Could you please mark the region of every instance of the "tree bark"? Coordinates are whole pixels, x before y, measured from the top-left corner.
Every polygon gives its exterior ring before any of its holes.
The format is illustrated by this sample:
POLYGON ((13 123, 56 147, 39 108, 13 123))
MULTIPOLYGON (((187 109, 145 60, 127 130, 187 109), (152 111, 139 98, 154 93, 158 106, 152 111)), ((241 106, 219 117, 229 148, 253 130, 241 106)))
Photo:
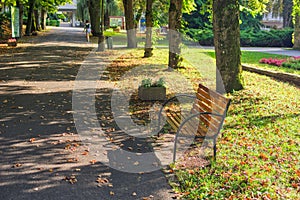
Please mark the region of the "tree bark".
POLYGON ((33 13, 35 2, 35 0, 29 0, 28 18, 27 21, 26 29, 25 34, 26 36, 30 36, 31 34, 32 29, 33 17, 33 13))
POLYGON ((293 27, 292 18, 293 4, 293 0, 283 0, 283 26, 284 28, 289 27, 293 27))
POLYGON ((242 67, 241 64, 240 38, 239 13, 239 5, 238 0, 213 0, 213 21, 214 43, 215 47, 217 72, 216 88, 219 93, 231 92, 243 89, 242 67))
POLYGON ((169 14, 169 65, 168 63, 169 68, 175 68, 173 69, 179 68, 180 63, 182 59, 181 59, 180 55, 181 51, 180 47, 181 41, 180 33, 182 13, 182 7, 183 1, 181 0, 172 0, 170 1, 169 14))
POLYGON ((293 48, 296 49, 300 49, 300 13, 296 13, 298 14, 295 14, 295 18, 294 31, 294 44, 293 48))
POLYGON ((105 29, 108 29, 110 27, 109 12, 109 5, 111 4, 111 0, 106 0, 106 6, 104 19, 105 29))
POLYGON ((45 8, 42 8, 41 13, 41 26, 42 30, 46 30, 46 25, 47 11, 45 8))
POLYGON ((40 13, 38 9, 35 9, 34 11, 35 23, 35 27, 36 31, 40 31, 41 27, 40 29, 40 13))
POLYGON ((98 39, 98 47, 97 51, 104 51, 105 49, 105 45, 104 30, 104 0, 101 0, 101 29, 98 39))
POLYGON ((151 57, 153 55, 152 50, 153 50, 152 45, 152 38, 153 20, 153 14, 152 10, 153 0, 147 0, 146 5, 146 17, 145 15, 146 21, 146 39, 145 44, 144 57, 151 57))
POLYGON ((19 7, 19 38, 21 38, 23 33, 23 16, 24 8, 23 3, 19 0, 17 2, 17 7, 19 7))
POLYGON ((134 17, 133 6, 133 0, 123 0, 124 9, 125 13, 125 19, 127 34, 127 47, 130 48, 136 48, 137 46, 136 30, 135 25, 134 17))
POLYGON ((99 36, 100 34, 100 11, 100 0, 90 0, 89 3, 90 22, 92 31, 92 34, 95 36, 99 36))

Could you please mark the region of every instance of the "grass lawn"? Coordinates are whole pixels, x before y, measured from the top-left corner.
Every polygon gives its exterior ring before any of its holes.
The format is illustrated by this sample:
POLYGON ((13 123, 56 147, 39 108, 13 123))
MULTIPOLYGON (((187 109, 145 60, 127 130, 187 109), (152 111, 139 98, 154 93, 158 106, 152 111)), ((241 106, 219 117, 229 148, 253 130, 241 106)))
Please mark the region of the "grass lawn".
MULTIPOLYGON (((298 70, 282 67, 275 66, 259 63, 260 59, 265 58, 271 58, 282 59, 287 58, 290 56, 279 55, 266 53, 258 52, 246 51, 242 51, 242 59, 241 59, 243 64, 247 64, 251 66, 257 67, 269 70, 283 72, 291 73, 300 75, 300 70, 298 70)), ((215 58, 215 55, 214 50, 205 50, 206 53, 212 57, 215 58)))
POLYGON ((254 198, 265 199, 300 199, 300 150, 300 89, 288 84, 275 81, 267 77, 246 72, 244 72, 246 87, 243 91, 236 92, 230 96, 233 100, 226 120, 226 124, 222 132, 222 136, 218 142, 218 152, 217 161, 209 168, 189 170, 175 170, 181 186, 176 188, 179 192, 183 193, 186 199, 250 199, 254 198))
MULTIPOLYGON (((127 36, 125 32, 119 32, 105 31, 104 35, 112 37, 114 46, 115 45, 122 45, 126 46, 127 44, 127 36)), ((155 37, 157 42, 154 42, 154 45, 157 46, 164 46, 168 45, 168 41, 166 37, 167 36, 162 35, 155 37)), ((145 40, 146 37, 144 33, 137 33, 137 42, 139 46, 144 46, 145 40)), ((96 43, 98 42, 98 37, 91 37, 91 42, 96 43)))
MULTIPOLYGON (((173 184, 174 190, 181 194, 183 199, 300 199, 300 122, 300 89, 287 83, 279 82, 265 76, 244 72, 244 77, 246 86, 244 90, 229 94, 232 101, 222 134, 217 143, 218 148, 217 161, 212 163, 211 167, 191 169, 182 169, 175 166, 173 170, 179 181, 180 185, 173 184)), ((128 66, 137 66, 141 65, 156 66, 158 70, 165 70, 167 65, 167 50, 155 50, 152 58, 142 58, 143 50, 139 49, 126 53, 122 62, 128 63, 128 66)), ((210 66, 207 68, 214 68, 212 60, 205 54, 197 49, 186 51, 187 59, 183 62, 187 69, 181 69, 177 72, 184 74, 187 77, 193 77, 191 80, 196 82, 203 78, 203 74, 197 79, 199 69, 193 69, 193 62, 197 57, 198 66, 210 66)), ((256 58, 256 54, 248 53, 244 53, 244 55, 249 55, 246 60, 253 63, 256 58)), ((119 66, 114 72, 124 73, 119 66)), ((130 83, 130 78, 136 79, 135 73, 133 76, 126 76, 130 83)), ((167 72, 164 71, 160 73, 162 75, 167 72)), ((176 78, 169 81, 175 82, 176 78)), ((126 72, 129 68, 124 68, 126 72)), ((261 55, 262 58, 267 55, 261 55)))

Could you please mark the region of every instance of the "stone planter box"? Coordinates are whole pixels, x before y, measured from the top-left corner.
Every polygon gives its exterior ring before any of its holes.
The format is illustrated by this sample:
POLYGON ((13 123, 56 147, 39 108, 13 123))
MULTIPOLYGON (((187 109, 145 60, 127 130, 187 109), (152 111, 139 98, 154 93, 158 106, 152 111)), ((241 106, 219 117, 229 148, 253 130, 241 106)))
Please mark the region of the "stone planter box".
POLYGON ((144 87, 140 86, 138 89, 138 95, 139 99, 146 101, 164 100, 166 100, 166 88, 164 87, 144 87))
POLYGON ((17 46, 17 42, 7 42, 7 45, 10 46, 16 47, 17 46))

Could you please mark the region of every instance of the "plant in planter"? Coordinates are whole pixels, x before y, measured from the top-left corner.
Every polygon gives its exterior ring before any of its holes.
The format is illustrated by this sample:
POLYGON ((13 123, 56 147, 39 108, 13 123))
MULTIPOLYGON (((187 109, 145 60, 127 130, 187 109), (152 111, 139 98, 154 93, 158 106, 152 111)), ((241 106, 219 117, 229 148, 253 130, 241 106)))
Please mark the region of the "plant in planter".
POLYGON ((157 81, 152 83, 152 80, 149 78, 142 80, 142 82, 138 89, 138 97, 142 100, 150 101, 161 100, 165 100, 166 98, 166 91, 165 82, 163 78, 161 78, 157 81))

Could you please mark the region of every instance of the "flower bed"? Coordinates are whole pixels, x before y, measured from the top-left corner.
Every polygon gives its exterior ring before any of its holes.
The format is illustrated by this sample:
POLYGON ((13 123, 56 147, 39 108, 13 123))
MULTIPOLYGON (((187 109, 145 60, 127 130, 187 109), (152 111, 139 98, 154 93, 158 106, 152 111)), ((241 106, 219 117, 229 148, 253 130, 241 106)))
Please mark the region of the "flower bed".
POLYGON ((300 56, 291 57, 286 59, 281 59, 267 58, 263 58, 258 62, 270 65, 274 65, 275 66, 289 68, 293 69, 300 70, 300 56))

